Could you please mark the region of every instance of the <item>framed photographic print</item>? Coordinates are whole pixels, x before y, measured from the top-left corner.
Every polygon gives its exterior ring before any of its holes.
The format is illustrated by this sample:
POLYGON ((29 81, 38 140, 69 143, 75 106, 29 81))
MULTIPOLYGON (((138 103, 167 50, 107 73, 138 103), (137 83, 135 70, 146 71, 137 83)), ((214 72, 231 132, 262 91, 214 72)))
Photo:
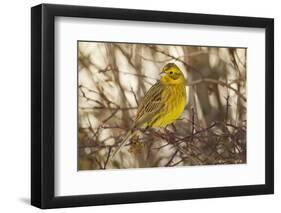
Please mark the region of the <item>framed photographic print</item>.
POLYGON ((31 8, 31 39, 32 61, 31 72, 32 80, 31 201, 32 205, 42 208, 50 208, 161 201, 248 195, 271 194, 274 190, 274 55, 274 20, 267 18, 261 18, 122 9, 42 4, 31 8))

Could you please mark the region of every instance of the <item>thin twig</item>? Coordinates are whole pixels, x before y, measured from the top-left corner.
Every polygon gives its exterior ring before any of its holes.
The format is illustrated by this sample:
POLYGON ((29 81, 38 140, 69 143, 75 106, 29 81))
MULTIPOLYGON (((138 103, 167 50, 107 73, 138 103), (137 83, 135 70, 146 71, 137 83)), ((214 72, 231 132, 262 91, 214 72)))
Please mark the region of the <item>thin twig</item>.
POLYGON ((170 162, 171 164, 173 160, 177 154, 179 150, 176 150, 168 162, 166 163, 165 167, 168 167, 170 164, 170 162))
POLYGON ((193 81, 188 83, 187 86, 193 86, 197 84, 206 82, 209 83, 218 84, 224 87, 228 87, 227 88, 232 90, 233 91, 242 99, 246 102, 247 100, 239 91, 232 87, 228 84, 222 81, 208 78, 201 78, 203 79, 195 80, 193 81))
POLYGON ((107 164, 108 164, 111 152, 112 148, 112 146, 110 146, 108 152, 106 160, 104 164, 104 169, 106 169, 107 164))

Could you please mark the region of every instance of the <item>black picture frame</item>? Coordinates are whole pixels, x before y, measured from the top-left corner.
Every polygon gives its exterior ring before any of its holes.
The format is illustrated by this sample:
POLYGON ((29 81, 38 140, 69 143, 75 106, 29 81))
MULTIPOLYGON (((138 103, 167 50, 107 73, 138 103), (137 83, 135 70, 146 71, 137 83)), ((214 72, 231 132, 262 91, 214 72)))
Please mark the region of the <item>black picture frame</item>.
POLYGON ((146 202, 205 198, 267 194, 274 194, 274 77, 274 20, 269 18, 263 18, 231 16, 155 11, 123 9, 119 9, 96 7, 57 5, 49 4, 42 4, 31 8, 31 110, 31 204, 43 209, 50 208, 69 207, 114 204, 146 202), (94 18, 120 20, 142 21, 151 22, 161 22, 208 25, 245 27, 254 28, 261 28, 265 29, 266 35, 265 62, 266 107, 265 166, 265 184, 257 185, 235 186, 216 187, 210 188, 185 189, 121 193, 65 196, 56 197, 54 194, 55 184, 54 180, 55 176, 54 166, 55 119, 55 89, 54 80, 55 76, 54 61, 55 57, 54 36, 54 24, 55 18, 60 16, 67 17, 94 18))

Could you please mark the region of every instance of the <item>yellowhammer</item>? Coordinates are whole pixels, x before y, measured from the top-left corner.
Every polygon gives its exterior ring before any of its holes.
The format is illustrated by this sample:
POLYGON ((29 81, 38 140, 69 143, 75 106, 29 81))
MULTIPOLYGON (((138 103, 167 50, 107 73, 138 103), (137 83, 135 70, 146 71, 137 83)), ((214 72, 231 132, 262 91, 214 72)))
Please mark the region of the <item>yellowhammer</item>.
POLYGON ((151 87, 144 96, 141 101, 138 108, 136 117, 133 124, 131 130, 127 134, 123 140, 113 153, 112 157, 119 151, 122 146, 128 139, 134 135, 136 127, 137 128, 160 127, 164 127, 172 123, 180 116, 184 109, 186 102, 186 97, 185 80, 184 76, 182 72, 176 64, 172 63, 168 63, 163 67, 160 80, 151 87))

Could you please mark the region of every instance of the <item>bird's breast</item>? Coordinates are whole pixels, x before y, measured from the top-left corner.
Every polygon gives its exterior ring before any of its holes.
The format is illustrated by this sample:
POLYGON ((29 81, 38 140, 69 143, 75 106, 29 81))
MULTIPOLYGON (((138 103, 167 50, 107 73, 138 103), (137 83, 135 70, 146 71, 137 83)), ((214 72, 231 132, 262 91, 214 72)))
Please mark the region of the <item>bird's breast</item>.
POLYGON ((174 119, 176 119, 180 116, 184 109, 186 102, 186 95, 185 86, 179 85, 181 86, 171 86, 171 88, 169 90, 170 93, 168 102, 171 104, 168 104, 169 109, 168 111, 174 119))
POLYGON ((161 113, 162 115, 162 119, 158 119, 160 120, 154 125, 159 126, 165 126, 173 122, 177 119, 179 118, 183 111, 186 104, 186 95, 185 86, 183 85, 173 85, 171 86, 167 86, 163 93, 163 100, 165 100, 165 104, 163 108, 161 113))

